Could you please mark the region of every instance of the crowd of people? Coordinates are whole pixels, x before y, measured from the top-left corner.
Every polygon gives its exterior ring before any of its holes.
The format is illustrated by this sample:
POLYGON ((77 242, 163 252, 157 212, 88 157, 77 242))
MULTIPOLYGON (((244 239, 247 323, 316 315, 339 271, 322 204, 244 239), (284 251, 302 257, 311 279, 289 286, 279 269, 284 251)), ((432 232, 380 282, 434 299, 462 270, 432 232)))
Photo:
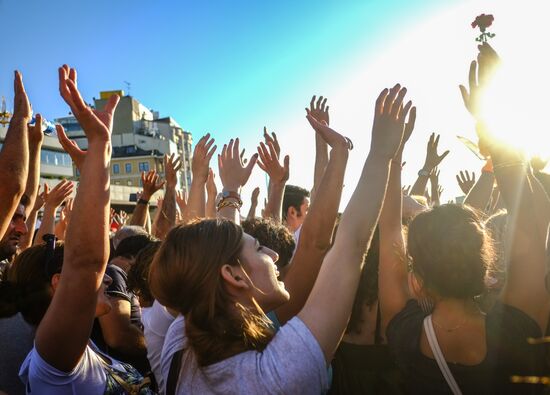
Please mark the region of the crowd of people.
POLYGON ((66 65, 59 68, 59 92, 86 134, 89 148, 82 150, 56 125, 57 137, 79 171, 78 189, 68 180, 40 191, 40 152, 43 136, 39 114, 30 126, 32 112, 20 72, 14 72, 14 110, 0 155, 0 394, 260 394, 545 393, 550 360, 545 344, 550 307, 547 255, 550 215, 549 182, 543 170, 544 165, 501 141, 484 123, 482 96, 500 59, 489 43, 482 43, 469 71, 469 87, 460 87, 465 106, 474 119, 481 153, 487 158, 479 178, 467 171, 456 176, 465 198, 462 203, 442 204, 439 171, 449 151, 439 152, 439 136, 431 135, 426 148, 426 159, 412 187, 402 187, 401 174, 405 149, 414 130, 417 111, 401 84, 383 90, 375 101, 369 153, 352 152, 365 158, 361 176, 344 211, 339 213, 344 177, 353 142, 342 133, 331 128, 326 97, 313 97, 305 115, 316 137, 313 188, 287 185, 291 165, 275 134, 266 130, 255 154, 245 161, 238 136, 219 148, 208 133, 196 143, 192 160, 192 181, 187 194, 176 189, 182 159, 166 155, 163 178, 154 170, 142 174, 142 191, 131 215, 112 211, 109 192, 112 124, 119 97, 112 95, 103 108, 90 108, 78 91, 76 70, 66 65), (252 193, 249 213, 241 213, 242 191, 256 165, 269 176, 268 198, 258 214, 258 187, 252 193), (211 163, 215 152, 222 191, 217 190, 211 163), (162 193, 157 210, 150 210, 150 200, 162 193))

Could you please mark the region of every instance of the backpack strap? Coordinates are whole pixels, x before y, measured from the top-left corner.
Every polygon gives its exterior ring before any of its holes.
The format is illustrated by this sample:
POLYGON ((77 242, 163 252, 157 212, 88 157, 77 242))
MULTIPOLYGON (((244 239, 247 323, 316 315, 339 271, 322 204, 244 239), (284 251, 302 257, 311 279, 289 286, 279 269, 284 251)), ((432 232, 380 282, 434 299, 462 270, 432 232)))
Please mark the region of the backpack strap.
POLYGON ((451 390, 454 395, 463 395, 454 377, 451 372, 447 363, 440 348, 435 332, 432 321, 432 315, 427 315, 423 321, 424 329, 429 345, 437 363, 439 368, 451 390))
POLYGON ((168 375, 166 385, 166 395, 175 395, 176 393, 177 385, 179 377, 179 374, 181 367, 183 352, 185 350, 179 350, 173 354, 168 375))

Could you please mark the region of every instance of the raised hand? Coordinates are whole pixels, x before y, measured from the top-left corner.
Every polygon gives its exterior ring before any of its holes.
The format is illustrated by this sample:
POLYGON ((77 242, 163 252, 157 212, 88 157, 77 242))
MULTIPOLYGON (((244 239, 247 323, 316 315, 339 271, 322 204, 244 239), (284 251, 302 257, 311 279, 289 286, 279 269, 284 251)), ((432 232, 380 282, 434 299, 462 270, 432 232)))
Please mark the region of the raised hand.
POLYGON ((33 145, 41 145, 43 141, 44 137, 44 133, 42 131, 42 118, 40 114, 36 114, 35 118, 35 122, 33 126, 28 126, 29 138, 29 142, 33 145))
POLYGON ((77 73, 75 69, 63 64, 59 69, 59 86, 60 94, 68 105, 86 134, 89 144, 93 144, 97 141, 105 142, 110 141, 112 126, 114 112, 120 99, 118 95, 112 95, 107 102, 103 111, 93 109, 85 103, 77 87, 77 73))
POLYGON ((316 96, 314 95, 311 100, 309 109, 306 108, 306 111, 311 114, 313 118, 315 118, 321 125, 324 121, 329 126, 329 112, 328 114, 329 107, 326 103, 328 99, 321 96, 316 100, 316 96))
POLYGON ((67 180, 62 180, 50 191, 44 191, 45 210, 49 209, 56 209, 72 194, 74 186, 72 182, 67 180))
POLYGON ((481 120, 483 110, 480 106, 482 98, 483 92, 500 61, 498 54, 494 50, 487 42, 477 47, 481 50, 478 55, 477 61, 472 61, 470 65, 469 74, 469 91, 465 86, 461 85, 459 87, 465 107, 476 120, 481 120))
POLYGON ((22 121, 26 124, 31 120, 32 114, 32 109, 27 95, 25 90, 21 73, 18 71, 15 72, 14 87, 14 111, 12 117, 12 121, 15 122, 22 121))
POLYGON ((424 162, 423 170, 430 172, 442 162, 444 158, 451 152, 447 150, 440 155, 437 153, 440 135, 436 136, 433 132, 430 136, 427 146, 425 164, 424 162))
POLYGON ((405 166, 406 162, 401 162, 403 152, 405 145, 408 141, 414 130, 416 118, 416 107, 411 107, 408 121, 405 125, 404 130, 403 139, 394 159, 397 159, 400 163, 402 168, 405 166))
POLYGON ((44 205, 45 201, 44 197, 46 196, 49 191, 49 189, 48 184, 44 184, 44 190, 43 192, 38 194, 33 206, 32 211, 36 212, 40 210, 44 205))
POLYGON ((241 187, 245 185, 249 178, 253 168, 257 161, 258 157, 257 153, 253 155, 246 166, 243 164, 239 154, 239 140, 238 138, 234 140, 232 138, 229 143, 223 147, 222 152, 218 157, 219 174, 224 188, 231 191, 238 191, 241 187))
POLYGON ((403 141, 405 121, 413 103, 410 100, 403 108, 402 104, 407 91, 398 84, 390 90, 384 89, 379 96, 376 102, 374 119, 372 131, 371 148, 370 154, 389 160, 394 158, 400 147, 403 141))
POLYGON ((159 190, 163 188, 165 181, 160 180, 160 177, 155 170, 151 170, 146 173, 144 172, 141 173, 141 178, 143 189, 143 191, 140 198, 149 201, 152 196, 159 190))
MULTIPOLYGON (((267 145, 272 144, 276 154, 279 159, 280 155, 281 149, 276 135, 274 131, 273 133, 272 131, 271 136, 268 132, 266 127, 264 125, 264 130, 263 128, 264 133, 263 138, 264 136, 265 145, 267 145)), ((243 152, 244 154, 244 149, 243 152)), ((242 162, 245 163, 247 162, 242 162)))
POLYGON ((285 156, 283 166, 279 162, 279 157, 274 146, 271 142, 266 146, 262 141, 258 149, 259 158, 258 162, 258 166, 267 173, 270 179, 270 182, 279 183, 285 183, 289 178, 289 155, 285 156))
MULTIPOLYGON (((260 192, 260 188, 258 187, 256 187, 253 191, 251 195, 251 205, 257 207, 259 194, 260 192)), ((267 203, 266 201, 265 203, 267 203)))
POLYGON ((210 168, 208 173, 208 177, 206 183, 206 187, 207 195, 210 196, 217 196, 217 188, 215 182, 215 175, 212 169, 210 168))
POLYGON ((68 138, 64 130, 63 126, 59 125, 56 125, 56 129, 59 142, 65 151, 69 154, 77 169, 81 170, 81 166, 86 156, 86 152, 80 149, 75 141, 68 138))
POLYGON ((324 121, 320 122, 313 116, 309 109, 306 109, 307 114, 306 117, 312 127, 325 142, 332 148, 340 148, 348 150, 352 149, 353 145, 351 144, 351 140, 341 135, 337 132, 330 128, 324 121))
POLYGON ((60 222, 61 222, 66 226, 67 226, 70 220, 73 207, 74 198, 67 198, 65 202, 65 204, 60 213, 60 222))
POLYGON ((437 167, 435 168, 434 168, 430 174, 429 179, 430 177, 430 182, 433 184, 439 185, 439 179, 440 171, 437 167))
POLYGON ((213 155, 217 148, 214 144, 215 140, 212 138, 210 138, 210 134, 207 134, 201 138, 196 145, 194 150, 192 162, 192 172, 194 180, 200 180, 205 183, 208 177, 209 167, 210 161, 213 155))
POLYGON ((471 173, 471 177, 468 171, 460 171, 460 173, 456 175, 456 178, 460 188, 464 194, 465 195, 467 195, 471 189, 472 189, 475 184, 476 180, 474 171, 471 173))
POLYGON ((176 192, 176 202, 178 206, 180 213, 184 213, 187 207, 187 197, 185 192, 178 190, 176 192))
POLYGON ((169 157, 166 153, 164 159, 166 186, 168 188, 175 188, 177 184, 177 172, 182 168, 182 162, 180 157, 175 156, 175 154, 171 154, 169 157))

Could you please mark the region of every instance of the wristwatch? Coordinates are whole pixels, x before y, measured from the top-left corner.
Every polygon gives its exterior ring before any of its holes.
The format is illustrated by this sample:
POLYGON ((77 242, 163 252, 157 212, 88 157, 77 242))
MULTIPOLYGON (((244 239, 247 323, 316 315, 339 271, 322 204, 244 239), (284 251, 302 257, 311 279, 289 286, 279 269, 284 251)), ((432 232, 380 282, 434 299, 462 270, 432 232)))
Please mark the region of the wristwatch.
POLYGON ((424 169, 422 169, 418 172, 418 176, 423 177, 428 177, 430 176, 430 172, 424 169))

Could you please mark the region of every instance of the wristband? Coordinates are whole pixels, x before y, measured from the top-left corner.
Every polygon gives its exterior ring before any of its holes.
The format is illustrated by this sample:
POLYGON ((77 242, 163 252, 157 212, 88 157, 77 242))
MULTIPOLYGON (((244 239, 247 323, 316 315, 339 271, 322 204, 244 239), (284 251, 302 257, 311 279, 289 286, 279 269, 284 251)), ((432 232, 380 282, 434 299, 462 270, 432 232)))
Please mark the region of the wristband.
POLYGON ((232 198, 237 200, 239 205, 242 206, 243 203, 238 192, 226 190, 224 189, 221 194, 221 199, 219 203, 223 202, 225 199, 232 198))
POLYGON ((137 201, 136 205, 137 204, 141 204, 148 205, 149 203, 149 201, 141 198, 137 201))

